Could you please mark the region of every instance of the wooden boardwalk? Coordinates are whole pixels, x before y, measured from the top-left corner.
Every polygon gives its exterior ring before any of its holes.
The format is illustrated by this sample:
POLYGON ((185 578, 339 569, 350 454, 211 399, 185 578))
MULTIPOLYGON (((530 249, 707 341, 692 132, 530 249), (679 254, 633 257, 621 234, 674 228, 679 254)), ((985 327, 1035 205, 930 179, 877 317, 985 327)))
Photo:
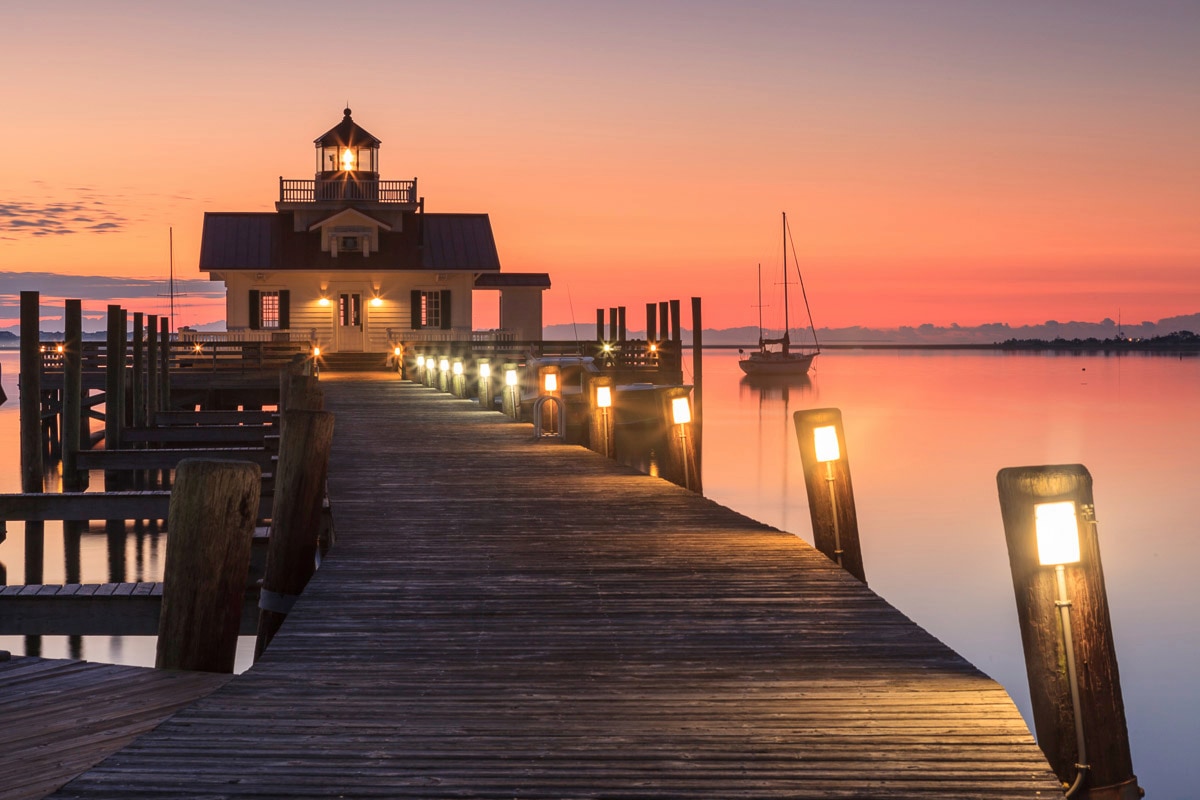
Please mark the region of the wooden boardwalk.
POLYGON ((0 800, 30 800, 40 798, 149 730, 178 709, 229 681, 229 676, 200 673, 173 672, 69 660, 15 657, 0 661, 0 800))
POLYGON ((1014 705, 1000 687, 795 536, 776 531, 662 481, 635 473, 581 448, 532 440, 531 429, 426 388, 383 376, 323 375, 327 405, 337 416, 329 489, 338 541, 260 663, 69 784, 55 798, 377 797, 382 798, 1049 798, 1062 793, 1014 705))

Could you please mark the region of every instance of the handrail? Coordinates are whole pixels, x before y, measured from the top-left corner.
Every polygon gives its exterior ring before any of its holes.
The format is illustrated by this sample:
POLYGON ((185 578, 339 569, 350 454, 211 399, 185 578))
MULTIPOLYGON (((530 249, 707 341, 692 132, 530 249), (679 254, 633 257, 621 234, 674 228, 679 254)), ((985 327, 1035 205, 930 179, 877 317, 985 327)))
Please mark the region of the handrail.
POLYGON ((279 201, 285 203, 311 203, 328 200, 355 200, 394 204, 416 205, 417 201, 417 180, 379 180, 348 178, 343 180, 285 179, 281 177, 279 201))

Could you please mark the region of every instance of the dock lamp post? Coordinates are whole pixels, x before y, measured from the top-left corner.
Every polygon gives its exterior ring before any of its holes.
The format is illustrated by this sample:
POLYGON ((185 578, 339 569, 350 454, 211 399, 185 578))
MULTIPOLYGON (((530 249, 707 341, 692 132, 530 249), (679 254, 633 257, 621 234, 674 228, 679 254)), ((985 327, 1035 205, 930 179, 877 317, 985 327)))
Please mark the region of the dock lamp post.
POLYGON ((866 584, 849 463, 840 409, 834 408, 799 410, 793 416, 809 504, 815 548, 866 584))
POLYGON ((672 421, 679 431, 679 451, 682 467, 684 488, 691 489, 691 485, 689 465, 690 457, 686 435, 688 426, 692 419, 690 400, 686 395, 673 397, 671 401, 672 421))
POLYGON ((997 481, 1038 742, 1069 797, 1091 800, 1137 800, 1141 795, 1133 769, 1098 543, 1091 476, 1081 464, 1010 468, 999 471, 997 481))
POLYGON ((515 420, 520 419, 519 375, 515 365, 506 365, 505 372, 505 386, 502 401, 503 412, 515 420))
POLYGON ((426 359, 424 355, 418 355, 416 362, 417 368, 417 376, 419 381, 427 384, 426 369, 426 359))
POLYGON ((464 365, 461 359, 456 359, 452 366, 452 393, 457 397, 464 398, 466 395, 466 380, 464 372, 464 365))
POLYGON ((478 363, 477 370, 477 394, 481 408, 487 410, 494 410, 494 398, 491 377, 491 366, 488 360, 483 360, 478 363))
POLYGON ((450 388, 450 364, 449 359, 445 357, 441 357, 438 361, 438 387, 441 392, 449 392, 450 388))
POLYGON ((597 451, 607 457, 612 457, 613 453, 611 434, 612 429, 610 417, 613 400, 613 387, 605 382, 596 386, 595 393, 595 407, 598 411, 600 447, 597 451))

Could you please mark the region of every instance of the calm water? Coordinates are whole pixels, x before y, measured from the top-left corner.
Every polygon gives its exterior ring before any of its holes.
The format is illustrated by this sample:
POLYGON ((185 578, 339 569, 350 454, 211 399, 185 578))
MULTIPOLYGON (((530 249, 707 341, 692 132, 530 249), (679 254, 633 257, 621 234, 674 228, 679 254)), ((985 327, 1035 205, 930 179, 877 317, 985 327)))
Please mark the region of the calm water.
MULTIPOLYGON (((1200 586, 1190 573, 1200 560, 1200 540, 1192 499, 1200 479, 1194 451, 1200 439, 1200 358, 1019 355, 984 352, 888 351, 833 351, 819 357, 812 379, 793 385, 752 386, 740 375, 734 353, 708 353, 705 362, 705 486, 708 497, 811 541, 807 503, 790 415, 801 408, 840 407, 852 468, 867 579, 873 589, 1004 685, 1029 720, 1028 693, 994 475, 1001 467, 1082 462, 1093 475, 1099 532, 1136 771, 1150 798, 1193 798, 1196 775, 1191 749, 1200 739, 1200 693, 1194 678, 1200 659, 1200 586)), ((153 640, 92 637, 79 641, 45 637, 41 654, 146 665, 154 662, 153 640)), ((18 491, 16 353, 0 353, 9 402, 0 408, 0 491, 18 491)), ((160 578, 165 537, 147 532, 125 539, 125 580, 160 578)), ((103 529, 82 536, 80 581, 109 581, 110 559, 103 529)), ((22 583, 25 557, 20 523, 12 523, 0 553, 10 583, 22 583)), ((47 523, 44 582, 62 582, 68 570, 61 535, 47 523)), ((23 652, 22 638, 0 636, 0 648, 23 652)))

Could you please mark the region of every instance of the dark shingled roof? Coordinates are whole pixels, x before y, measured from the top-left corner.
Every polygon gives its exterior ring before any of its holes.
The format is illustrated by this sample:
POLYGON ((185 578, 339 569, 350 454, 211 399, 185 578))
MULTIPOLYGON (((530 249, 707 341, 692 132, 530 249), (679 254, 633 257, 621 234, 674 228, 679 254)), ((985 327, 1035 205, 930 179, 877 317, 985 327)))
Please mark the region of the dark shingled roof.
POLYGON ((283 270, 408 270, 499 272, 500 265, 489 217, 485 214, 406 214, 402 231, 380 231, 380 248, 365 260, 358 254, 344 253, 335 258, 320 248, 320 231, 295 232, 292 212, 208 212, 204 218, 199 267, 201 271, 244 270, 266 271, 283 270), (424 229, 424 246, 420 243, 422 225, 424 229))
POLYGON ((548 273, 486 273, 478 276, 474 284, 475 288, 534 287, 548 289, 551 285, 548 273))
POLYGON ((379 147, 382 142, 352 120, 351 115, 351 109, 347 108, 344 111, 344 118, 339 124, 314 140, 315 145, 322 146, 354 145, 362 147, 379 147))

